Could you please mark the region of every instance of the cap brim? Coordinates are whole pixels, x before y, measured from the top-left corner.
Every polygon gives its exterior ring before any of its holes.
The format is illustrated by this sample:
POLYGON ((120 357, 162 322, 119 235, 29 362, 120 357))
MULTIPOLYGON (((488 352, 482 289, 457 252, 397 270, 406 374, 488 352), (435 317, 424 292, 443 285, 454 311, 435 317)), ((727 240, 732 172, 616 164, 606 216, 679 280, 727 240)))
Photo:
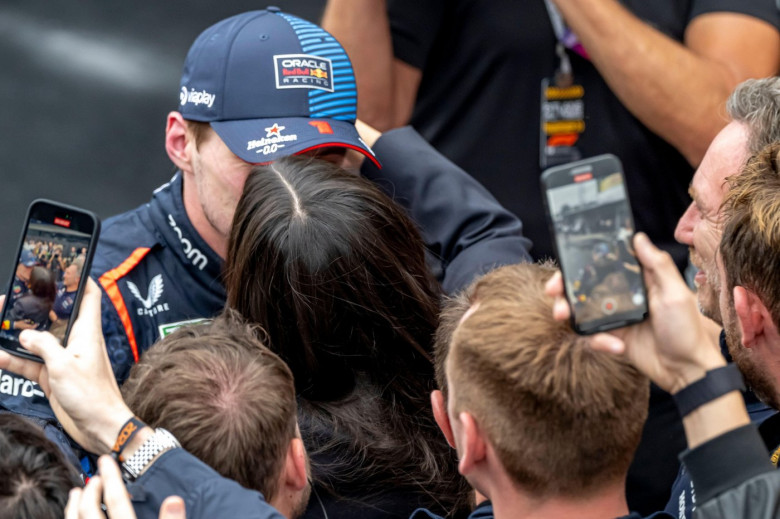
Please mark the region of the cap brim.
POLYGON ((326 147, 340 147, 353 149, 362 153, 377 165, 381 167, 370 147, 362 141, 354 125, 348 121, 294 117, 292 118, 281 118, 223 121, 214 121, 210 123, 212 127, 232 152, 244 161, 254 164, 267 163, 288 156, 326 147))

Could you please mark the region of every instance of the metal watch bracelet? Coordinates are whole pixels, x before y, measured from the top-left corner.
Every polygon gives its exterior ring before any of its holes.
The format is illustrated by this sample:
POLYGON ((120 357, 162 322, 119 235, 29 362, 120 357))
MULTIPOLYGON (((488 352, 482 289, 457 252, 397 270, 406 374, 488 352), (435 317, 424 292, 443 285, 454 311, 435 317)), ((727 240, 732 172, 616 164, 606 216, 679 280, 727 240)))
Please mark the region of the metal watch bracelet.
POLYGON ((152 460, 165 451, 176 448, 181 446, 177 439, 168 431, 162 428, 157 428, 152 436, 151 436, 128 458, 122 462, 122 470, 127 480, 134 481, 145 470, 152 460))

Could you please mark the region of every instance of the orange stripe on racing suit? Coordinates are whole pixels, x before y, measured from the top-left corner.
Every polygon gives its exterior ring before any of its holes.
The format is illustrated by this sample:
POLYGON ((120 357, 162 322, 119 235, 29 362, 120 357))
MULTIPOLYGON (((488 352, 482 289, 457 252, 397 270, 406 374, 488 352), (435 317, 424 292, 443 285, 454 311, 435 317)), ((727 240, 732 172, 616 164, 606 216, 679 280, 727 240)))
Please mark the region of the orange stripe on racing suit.
POLYGON ((138 362, 139 358, 138 348, 129 313, 118 286, 117 281, 138 265, 145 256, 152 249, 148 248, 136 248, 130 256, 117 267, 103 274, 99 279, 99 281, 115 308, 124 327, 133 355, 135 362, 138 362))

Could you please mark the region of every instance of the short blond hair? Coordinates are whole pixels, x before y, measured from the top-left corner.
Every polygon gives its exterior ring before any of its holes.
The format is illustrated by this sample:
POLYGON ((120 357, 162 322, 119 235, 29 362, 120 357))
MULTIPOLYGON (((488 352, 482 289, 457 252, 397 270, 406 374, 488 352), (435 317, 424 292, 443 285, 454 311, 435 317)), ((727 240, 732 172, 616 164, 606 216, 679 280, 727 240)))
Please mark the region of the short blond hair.
POLYGON ((509 475, 518 486, 538 496, 583 496, 624 478, 639 442, 648 407, 649 381, 620 357, 593 351, 587 344, 587 339, 576 334, 568 323, 553 320, 551 299, 544 294, 544 284, 555 270, 549 265, 520 264, 497 269, 483 277, 476 285, 474 298, 479 306, 455 331, 447 362, 451 398, 456 412, 466 411, 473 415, 487 435, 509 475))

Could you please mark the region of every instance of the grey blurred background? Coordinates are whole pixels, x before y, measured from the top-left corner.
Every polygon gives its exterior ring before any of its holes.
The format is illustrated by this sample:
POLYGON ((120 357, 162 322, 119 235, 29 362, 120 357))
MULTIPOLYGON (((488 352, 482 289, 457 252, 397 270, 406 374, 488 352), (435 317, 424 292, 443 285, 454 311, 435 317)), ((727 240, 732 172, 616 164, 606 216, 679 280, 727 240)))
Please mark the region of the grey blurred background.
POLYGON ((178 104, 178 85, 185 56, 192 41, 206 27, 227 16, 272 5, 313 22, 319 22, 326 0, 279 0, 265 4, 246 0, 140 0, 132 3, 113 0, 0 0, 0 283, 8 280, 27 205, 35 198, 44 197, 91 209, 103 219, 146 202, 155 188, 169 179, 174 170, 164 150, 165 117, 178 104))

